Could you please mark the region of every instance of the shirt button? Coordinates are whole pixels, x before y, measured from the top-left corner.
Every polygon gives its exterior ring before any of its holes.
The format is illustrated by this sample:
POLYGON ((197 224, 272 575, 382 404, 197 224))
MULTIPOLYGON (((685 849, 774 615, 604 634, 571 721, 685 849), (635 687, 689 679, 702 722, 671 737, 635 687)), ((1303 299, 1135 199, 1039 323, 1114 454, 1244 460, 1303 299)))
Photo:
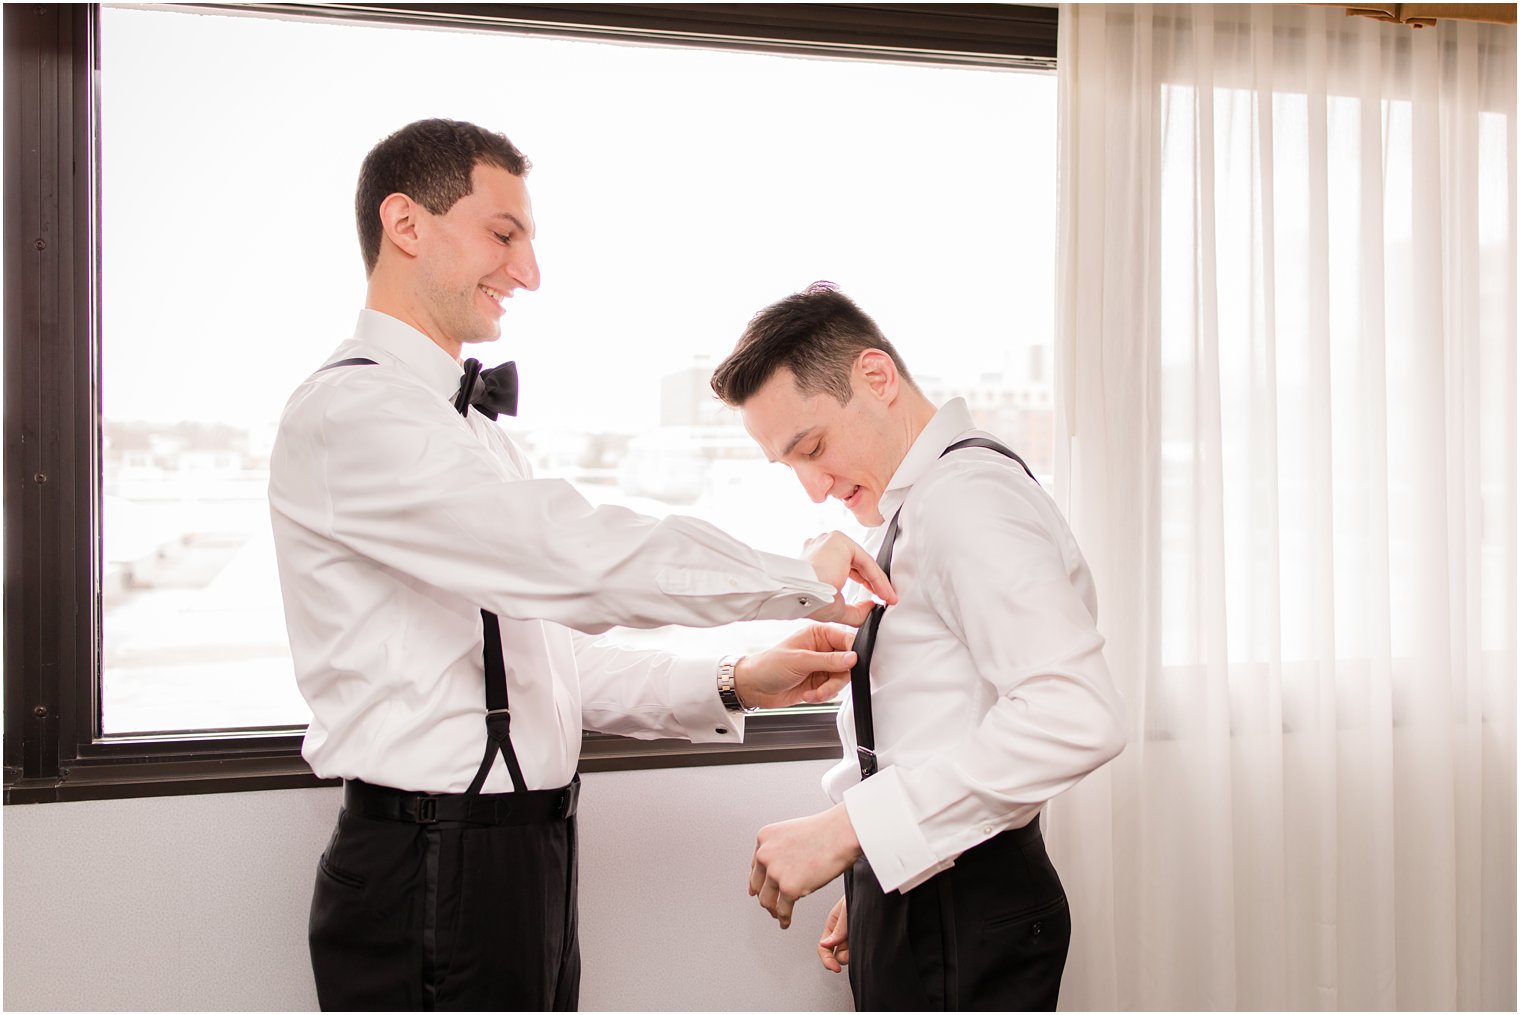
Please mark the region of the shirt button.
POLYGON ((995 831, 994 826, 987 824, 982 827, 982 834, 991 836, 995 831))
POLYGON ((722 735, 725 735, 729 733, 729 730, 725 728, 715 728, 715 733, 722 735))
POLYGON ((737 587, 738 583, 736 579, 730 578, 728 584, 729 582, 730 587, 737 587))

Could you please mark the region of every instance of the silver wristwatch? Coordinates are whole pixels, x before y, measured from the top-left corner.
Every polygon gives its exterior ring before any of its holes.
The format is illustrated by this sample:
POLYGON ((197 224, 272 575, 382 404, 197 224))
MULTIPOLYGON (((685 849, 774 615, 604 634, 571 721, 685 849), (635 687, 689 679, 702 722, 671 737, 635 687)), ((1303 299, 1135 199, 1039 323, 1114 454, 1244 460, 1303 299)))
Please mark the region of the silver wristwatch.
POLYGON ((719 661, 717 683, 720 700, 726 709, 747 714, 755 712, 758 708, 746 707, 739 698, 736 685, 736 667, 742 656, 730 655, 724 657, 719 661))

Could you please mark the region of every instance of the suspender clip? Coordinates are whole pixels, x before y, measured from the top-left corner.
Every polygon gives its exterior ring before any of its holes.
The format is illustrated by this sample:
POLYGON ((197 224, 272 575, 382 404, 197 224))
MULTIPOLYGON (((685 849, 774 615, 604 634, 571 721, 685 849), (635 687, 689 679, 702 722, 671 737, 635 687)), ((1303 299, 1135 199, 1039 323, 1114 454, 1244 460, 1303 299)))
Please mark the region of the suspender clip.
POLYGON ((863 779, 868 778, 878 772, 878 765, 876 752, 869 748, 857 746, 857 753, 863 779))

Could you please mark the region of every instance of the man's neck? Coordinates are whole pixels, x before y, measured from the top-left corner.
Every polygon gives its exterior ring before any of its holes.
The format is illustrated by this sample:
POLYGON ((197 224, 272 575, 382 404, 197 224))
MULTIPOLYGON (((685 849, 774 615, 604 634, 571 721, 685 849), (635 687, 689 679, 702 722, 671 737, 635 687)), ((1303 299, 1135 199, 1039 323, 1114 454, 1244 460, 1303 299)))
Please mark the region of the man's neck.
POLYGON ((902 457, 905 457, 923 431, 938 411, 936 406, 915 389, 906 386, 903 396, 902 433, 902 457))
POLYGON ((436 323, 416 301, 409 298, 406 292, 390 284, 381 275, 381 269, 377 268, 369 281, 365 307, 392 317, 424 334, 457 362, 461 361, 462 344, 447 337, 436 323))

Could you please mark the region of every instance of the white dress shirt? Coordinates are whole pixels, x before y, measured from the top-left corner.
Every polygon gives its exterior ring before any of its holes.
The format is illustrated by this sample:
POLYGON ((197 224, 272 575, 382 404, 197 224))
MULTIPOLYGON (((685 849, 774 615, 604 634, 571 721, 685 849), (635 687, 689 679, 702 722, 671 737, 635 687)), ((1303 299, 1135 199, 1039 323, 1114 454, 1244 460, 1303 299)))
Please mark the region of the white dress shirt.
MULTIPOLYGON (((675 516, 660 521, 619 507, 594 508, 562 480, 534 480, 527 459, 498 426, 474 410, 463 418, 452 406, 463 368, 426 336, 386 314, 364 310, 352 340, 341 345, 326 362, 363 356, 377 363, 319 370, 299 386, 286 406, 272 455, 269 497, 288 630, 299 687, 314 714, 302 750, 314 773, 424 792, 462 792, 469 786, 486 745, 481 607, 499 614, 512 715, 511 736, 530 790, 562 786, 576 771, 583 728, 636 736, 731 742, 742 738, 742 718, 724 709, 716 693, 716 661, 617 648, 586 636, 616 626, 711 626, 743 619, 790 619, 813 613, 835 594, 804 561, 757 552, 701 520, 675 516)), ((482 791, 511 791, 506 766, 497 761, 482 791)))
MULTIPOLYGON (((992 437, 974 429, 963 399, 953 399, 937 412, 901 462, 882 497, 880 509, 886 520, 903 507, 890 576, 900 600, 884 614, 872 658, 872 704, 879 772, 863 783, 859 775, 852 704, 847 691, 837 719, 845 758, 824 776, 824 789, 835 802, 843 800, 864 853, 884 891, 910 889, 952 865, 960 853, 1007 829, 1026 825, 1050 799, 1120 752, 1124 744, 1118 696, 1102 656, 1093 581, 1077 545, 1053 501, 1016 462, 990 449, 967 448, 939 457, 944 448, 968 436, 992 437)), ((873 529, 869 546, 880 549, 886 525, 873 529)))

